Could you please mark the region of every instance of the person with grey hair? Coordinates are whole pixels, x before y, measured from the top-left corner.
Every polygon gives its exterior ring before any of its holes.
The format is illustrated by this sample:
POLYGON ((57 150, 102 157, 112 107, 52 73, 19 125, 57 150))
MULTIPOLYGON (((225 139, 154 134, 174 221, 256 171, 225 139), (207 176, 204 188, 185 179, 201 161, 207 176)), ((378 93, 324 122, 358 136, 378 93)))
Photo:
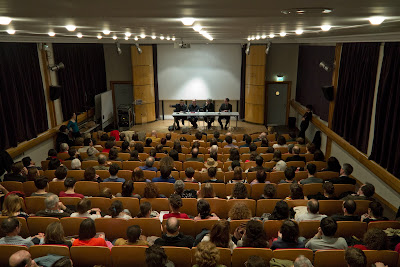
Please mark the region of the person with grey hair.
POLYGON ((155 171, 156 173, 157 169, 156 167, 153 167, 154 161, 155 163, 155 158, 151 156, 147 158, 146 157, 145 166, 140 166, 139 168, 143 170, 144 171, 155 171))
POLYGON ((356 180, 352 178, 348 177, 352 174, 353 170, 353 166, 347 163, 344 163, 340 171, 340 175, 339 177, 328 180, 334 184, 350 184, 354 185, 356 184, 356 180))
POLYGON ((292 150, 292 151, 294 155, 290 157, 289 156, 286 160, 286 162, 295 161, 302 161, 306 162, 306 158, 302 156, 300 156, 300 147, 297 145, 295 145, 292 150))
POLYGON ((218 153, 218 145, 212 145, 209 149, 209 151, 210 153, 214 152, 218 153))
POLYGON ((316 221, 316 220, 320 221, 328 216, 319 214, 319 204, 318 200, 312 199, 307 202, 307 213, 298 215, 296 213, 295 219, 298 223, 302 221, 316 221))
POLYGON ((313 267, 313 265, 309 259, 303 255, 300 255, 295 259, 293 267, 313 267))
POLYGON ((60 146, 60 153, 68 153, 69 147, 70 146, 66 143, 61 143, 60 146))
POLYGON ((181 180, 176 180, 174 184, 175 195, 176 194, 182 197, 183 198, 197 198, 197 194, 195 190, 191 189, 188 190, 187 188, 185 191, 185 183, 181 180))
POLYGON ((78 159, 76 158, 72 160, 71 163, 71 170, 81 170, 81 161, 78 159))
MULTIPOLYGON (((206 101, 205 105, 203 107, 203 111, 206 112, 215 112, 215 107, 210 98, 209 97, 206 101)), ((204 119, 208 126, 208 129, 210 129, 215 119, 214 116, 205 116, 204 119)))
POLYGON ((99 165, 97 166, 92 167, 96 170, 109 170, 109 163, 107 162, 107 158, 104 154, 100 154, 98 157, 98 163, 99 165))
POLYGON ((94 154, 99 153, 95 151, 98 151, 93 147, 89 147, 86 152, 88 156, 87 158, 83 159, 83 161, 98 161, 98 157, 94 154))
POLYGON ((53 194, 53 195, 46 197, 44 201, 46 209, 40 211, 36 213, 36 216, 47 217, 54 217, 58 218, 69 217, 73 212, 73 211, 67 208, 63 203, 59 201, 59 197, 58 196, 53 194))
POLYGON ((180 228, 180 225, 178 219, 174 217, 172 217, 167 220, 166 225, 166 233, 162 235, 162 237, 155 240, 154 244, 162 246, 166 246, 185 247, 192 248, 194 242, 194 238, 191 236, 183 235, 185 234, 179 232, 180 228))

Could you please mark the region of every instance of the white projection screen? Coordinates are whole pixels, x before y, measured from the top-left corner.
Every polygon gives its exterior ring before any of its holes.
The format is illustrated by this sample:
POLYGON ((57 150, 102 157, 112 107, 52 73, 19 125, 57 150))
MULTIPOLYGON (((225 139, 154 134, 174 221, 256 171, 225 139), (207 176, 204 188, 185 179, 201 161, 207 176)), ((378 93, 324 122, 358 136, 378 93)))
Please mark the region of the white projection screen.
POLYGON ((159 96, 159 100, 177 100, 181 99, 188 100, 195 99, 204 100, 208 98, 215 100, 222 100, 227 97, 233 100, 240 100, 241 60, 241 46, 237 44, 192 44, 190 48, 186 49, 176 48, 172 45, 157 45, 158 76, 159 96))

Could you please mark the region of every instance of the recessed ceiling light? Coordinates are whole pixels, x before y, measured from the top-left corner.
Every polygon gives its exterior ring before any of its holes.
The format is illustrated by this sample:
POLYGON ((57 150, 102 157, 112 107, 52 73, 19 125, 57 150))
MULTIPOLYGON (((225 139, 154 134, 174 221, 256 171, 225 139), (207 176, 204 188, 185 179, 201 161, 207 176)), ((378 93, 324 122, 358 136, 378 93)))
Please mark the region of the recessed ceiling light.
POLYGON ((266 39, 267 37, 267 35, 262 35, 261 37, 262 39, 266 39))
POLYGON ((132 36, 131 35, 131 33, 129 32, 125 32, 125 36, 128 37, 132 36))
POLYGON ((375 17, 370 17, 369 20, 372 25, 380 25, 385 19, 384 17, 380 16, 373 16, 375 17))
POLYGON ((83 37, 82 33, 78 33, 77 36, 78 38, 82 38, 83 37))
POLYGON ((258 40, 261 38, 258 34, 256 37, 257 41, 258 40))
POLYGON ((276 36, 274 34, 270 34, 269 37, 270 38, 274 38, 276 36))
POLYGON ((112 38, 115 40, 119 39, 118 38, 118 37, 114 35, 112 38))
POLYGON ((54 37, 56 34, 53 32, 48 32, 48 35, 52 37, 54 37))
POLYGON ((108 35, 110 34, 110 30, 103 30, 103 34, 108 35))
POLYGON ((140 36, 142 38, 146 38, 146 36, 143 32, 140 36))
POLYGON ((125 40, 129 40, 129 37, 125 36, 124 40, 125 38, 125 40))
POLYGON ((297 12, 295 13, 300 14, 304 14, 305 12, 305 11, 300 9, 295 11, 297 12))
POLYGON ((303 34, 303 30, 302 29, 298 29, 298 31, 297 29, 295 33, 298 35, 299 35, 303 34))
POLYGON ((65 27, 68 31, 72 32, 75 31, 76 27, 75 25, 66 25, 65 27))
POLYGON ((175 41, 177 39, 174 37, 172 37, 172 41, 175 41))
POLYGON ((202 30, 202 26, 200 25, 196 25, 192 27, 194 28, 193 29, 198 32, 202 30))
POLYGON ((283 37, 287 36, 286 35, 286 32, 280 32, 280 36, 283 37))
POLYGON ((160 36, 160 39, 163 40, 166 38, 164 36, 160 36))
POLYGON ((247 39, 249 42, 251 39, 250 35, 247 39))
POLYGON ((97 35, 98 40, 99 39, 102 39, 102 35, 98 34, 100 35, 97 35))
POLYGON ((213 41, 213 38, 211 37, 207 38, 211 41, 213 41))
POLYGON ((8 29, 7 32, 7 33, 13 35, 11 34, 15 34, 16 31, 12 29, 8 29))
POLYGON ((171 39, 168 35, 168 37, 166 37, 166 40, 170 40, 171 39))
POLYGON ((253 36, 252 35, 251 40, 255 40, 255 37, 253 36))
POLYGON ((322 13, 327 14, 331 13, 332 11, 332 9, 329 9, 327 8, 323 10, 322 13))
POLYGON ((135 41, 138 41, 139 39, 136 35, 134 38, 135 41))
POLYGON ((193 25, 193 24, 196 20, 193 18, 182 18, 181 21, 185 26, 189 26, 193 25))
POLYGON ((158 38, 154 35, 150 37, 153 39, 155 39, 158 38))
POLYGON ((11 23, 12 19, 8 17, 0 17, 0 24, 3 25, 7 25, 11 23))
POLYGON ((322 25, 321 27, 322 31, 329 31, 331 29, 331 25, 322 25))

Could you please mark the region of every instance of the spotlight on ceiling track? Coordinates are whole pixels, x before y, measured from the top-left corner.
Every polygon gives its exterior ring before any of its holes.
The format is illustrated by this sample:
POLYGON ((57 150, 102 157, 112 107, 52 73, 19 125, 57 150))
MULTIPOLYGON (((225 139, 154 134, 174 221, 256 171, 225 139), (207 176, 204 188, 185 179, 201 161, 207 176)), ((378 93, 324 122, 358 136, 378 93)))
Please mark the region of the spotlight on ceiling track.
POLYGON ((245 54, 248 55, 250 54, 250 48, 251 44, 249 41, 246 45, 245 54))
POLYGON ((139 54, 143 53, 142 52, 142 49, 140 48, 138 43, 135 44, 135 45, 139 54))
POLYGON ((114 39, 112 40, 117 40, 118 38, 118 37, 114 35, 112 38, 114 39))
POLYGON ((185 26, 189 26, 193 25, 193 24, 196 20, 193 18, 182 18, 181 21, 185 26))
POLYGON ((268 54, 272 43, 271 44, 270 40, 267 44, 267 46, 265 52, 268 56, 268 54))
POLYGON ((66 25, 65 27, 68 31, 72 32, 75 31, 76 27, 75 25, 66 25))
POLYGON ((322 31, 329 31, 330 30, 332 26, 330 25, 322 25, 321 28, 322 31))
POLYGON ((301 29, 299 29, 294 32, 298 35, 299 35, 303 34, 303 30, 301 29))
POLYGON ((7 33, 11 35, 15 34, 16 31, 13 29, 9 29, 8 28, 7 33))
POLYGON ((116 50, 118 55, 121 55, 122 53, 121 46, 120 48, 120 44, 117 40, 117 42, 115 42, 116 46, 116 50))
POLYGON ((110 30, 103 30, 103 34, 105 35, 109 35, 110 34, 110 30))
POLYGON ((385 19, 384 17, 380 16, 373 16, 375 17, 370 17, 369 20, 372 25, 380 25, 385 19))
POLYGON ((286 32, 280 32, 280 36, 283 37, 287 36, 286 35, 286 32))
POLYGON ((60 62, 60 63, 53 65, 47 67, 52 71, 57 71, 61 69, 64 69, 65 67, 64 63, 60 62))
POLYGON ((323 69, 327 72, 330 72, 333 68, 333 66, 323 61, 322 60, 319 64, 319 67, 323 69))
POLYGON ((48 32, 48 34, 50 37, 54 37, 56 34, 53 32, 48 32))
POLYGON ((78 33, 77 36, 78 38, 82 38, 83 37, 82 33, 78 33))

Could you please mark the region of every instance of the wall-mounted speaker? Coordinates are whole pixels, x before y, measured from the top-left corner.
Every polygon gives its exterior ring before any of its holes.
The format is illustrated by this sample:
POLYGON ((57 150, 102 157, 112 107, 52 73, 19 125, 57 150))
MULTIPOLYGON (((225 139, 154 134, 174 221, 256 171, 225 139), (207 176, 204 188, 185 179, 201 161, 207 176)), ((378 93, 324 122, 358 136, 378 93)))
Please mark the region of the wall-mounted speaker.
POLYGON ((323 94, 326 100, 331 101, 335 100, 334 99, 334 87, 332 86, 323 86, 322 88, 323 94))
POLYGON ((50 99, 53 101, 60 98, 61 90, 61 86, 51 86, 49 87, 50 91, 50 99))

